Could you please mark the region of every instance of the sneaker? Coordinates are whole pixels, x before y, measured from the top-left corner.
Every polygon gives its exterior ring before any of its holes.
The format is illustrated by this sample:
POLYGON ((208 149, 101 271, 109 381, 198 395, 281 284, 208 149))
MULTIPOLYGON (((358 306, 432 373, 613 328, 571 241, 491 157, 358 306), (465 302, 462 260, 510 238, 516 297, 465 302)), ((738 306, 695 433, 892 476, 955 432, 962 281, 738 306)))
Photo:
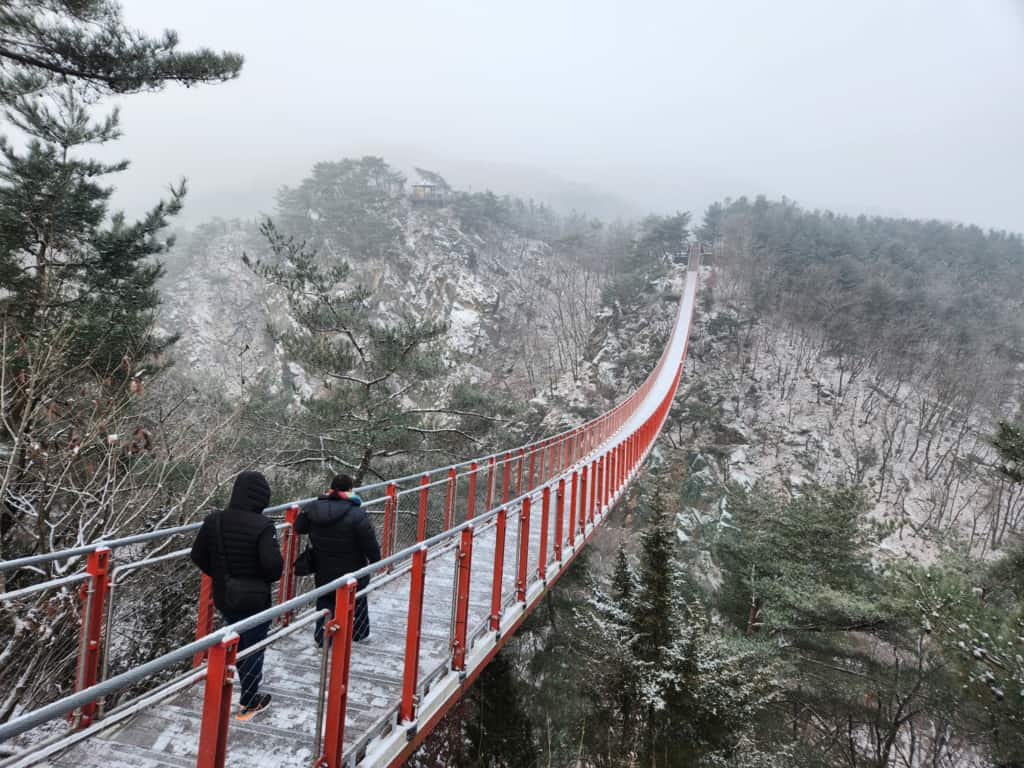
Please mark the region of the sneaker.
POLYGON ((249 706, 241 706, 235 716, 235 720, 244 722, 251 720, 257 713, 268 708, 271 702, 271 695, 265 693, 261 694, 257 694, 249 706))

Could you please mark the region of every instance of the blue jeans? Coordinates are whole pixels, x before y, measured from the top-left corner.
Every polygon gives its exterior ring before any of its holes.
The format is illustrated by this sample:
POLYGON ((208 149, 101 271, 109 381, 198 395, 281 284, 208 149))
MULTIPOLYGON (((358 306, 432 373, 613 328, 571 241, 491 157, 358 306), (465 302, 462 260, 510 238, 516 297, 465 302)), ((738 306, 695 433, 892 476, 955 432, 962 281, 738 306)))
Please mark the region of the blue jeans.
MULTIPOLYGON (((242 707, 250 706, 258 692, 262 677, 264 650, 261 650, 238 661, 236 665, 241 685, 240 703, 242 707)), ((239 633, 238 653, 260 642, 267 637, 270 626, 270 621, 239 633)), ((246 616, 233 616, 226 614, 222 614, 225 624, 231 624, 243 620, 246 616)))
MULTIPOLYGON (((367 597, 357 597, 354 609, 353 632, 353 641, 360 641, 369 636, 370 630, 367 597)), ((335 592, 317 598, 316 607, 317 612, 328 608, 333 618, 335 606, 335 592)), ((322 617, 317 620, 314 631, 314 639, 318 647, 322 647, 324 631, 324 618, 322 617)))

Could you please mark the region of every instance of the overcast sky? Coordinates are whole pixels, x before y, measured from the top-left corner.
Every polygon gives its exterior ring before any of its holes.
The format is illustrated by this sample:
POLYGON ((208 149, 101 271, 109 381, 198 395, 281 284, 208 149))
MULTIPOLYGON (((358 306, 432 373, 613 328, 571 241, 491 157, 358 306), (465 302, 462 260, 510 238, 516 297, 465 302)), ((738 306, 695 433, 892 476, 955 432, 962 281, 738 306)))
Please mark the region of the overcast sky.
POLYGON ((1024 0, 732 0, 726 1, 492 0, 292 0, 123 0, 126 22, 149 32, 177 29, 184 47, 203 45, 242 52, 247 59, 240 79, 232 83, 129 97, 122 102, 125 137, 115 149, 134 163, 120 182, 119 202, 133 210, 183 174, 191 181, 190 223, 215 215, 251 216, 271 208, 274 189, 302 178, 314 161, 376 153, 406 171, 419 164, 446 174, 452 182, 591 206, 604 215, 618 201, 627 213, 689 209, 698 216, 706 204, 725 195, 786 195, 809 207, 956 220, 1024 232, 1024 0))

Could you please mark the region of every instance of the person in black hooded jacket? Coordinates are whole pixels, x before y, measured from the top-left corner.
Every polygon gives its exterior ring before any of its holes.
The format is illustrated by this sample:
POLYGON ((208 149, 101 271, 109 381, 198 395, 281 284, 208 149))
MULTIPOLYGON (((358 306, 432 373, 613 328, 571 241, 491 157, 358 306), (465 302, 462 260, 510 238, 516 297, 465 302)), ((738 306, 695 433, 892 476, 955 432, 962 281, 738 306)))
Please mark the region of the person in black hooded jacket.
MULTIPOLYGON (((381 553, 374 529, 361 505, 361 499, 352 492, 354 479, 347 475, 336 475, 332 481, 330 491, 302 510, 296 519, 294 531, 298 534, 309 534, 313 552, 315 583, 318 587, 379 560, 381 553)), ((358 642, 369 638, 370 628, 367 599, 362 596, 357 598, 354 615, 353 640, 358 642)), ((336 596, 332 593, 317 599, 316 610, 330 609, 333 615, 336 596)), ((322 617, 316 624, 313 637, 319 647, 323 643, 324 623, 322 617)), ((364 589, 371 579, 367 576, 359 579, 358 588, 364 589)))
MULTIPOLYGON (((257 471, 244 471, 236 478, 227 507, 207 515, 197 535, 190 553, 191 559, 203 572, 212 578, 214 603, 226 624, 232 624, 271 606, 271 585, 280 579, 283 569, 283 561, 273 521, 262 514, 270 499, 270 487, 264 476, 257 471), (236 578, 265 583, 265 593, 249 611, 233 613, 225 608, 225 577, 227 573, 236 578)), ((235 718, 247 721, 257 712, 269 706, 271 695, 258 692, 261 680, 264 654, 261 650, 238 661, 237 667, 241 684, 240 709, 235 718)), ((270 621, 239 633, 238 653, 264 639, 269 631, 270 621)))

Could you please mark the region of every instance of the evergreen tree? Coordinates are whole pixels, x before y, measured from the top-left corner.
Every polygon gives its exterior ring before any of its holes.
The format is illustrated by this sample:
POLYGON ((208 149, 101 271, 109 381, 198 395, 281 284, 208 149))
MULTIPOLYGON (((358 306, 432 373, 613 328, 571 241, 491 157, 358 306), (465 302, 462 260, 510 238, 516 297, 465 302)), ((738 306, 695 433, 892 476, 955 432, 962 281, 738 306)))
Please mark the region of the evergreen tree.
POLYGON ((712 632, 702 608, 686 599, 687 590, 678 559, 676 538, 660 497, 652 502, 653 515, 642 537, 639 564, 634 566, 623 548, 617 553, 608 594, 600 584, 594 584, 584 608, 579 611, 583 686, 591 704, 587 743, 590 758, 598 765, 691 766, 713 759, 729 760, 749 733, 757 717, 773 696, 773 685, 764 656, 755 646, 731 646, 712 632))
POLYGON ((1024 546, 1019 545, 1002 558, 987 566, 950 557, 930 569, 911 569, 906 578, 923 626, 939 642, 956 680, 947 690, 966 731, 985 734, 994 765, 1007 768, 1024 764, 1024 546))
MULTIPOLYGON (((0 105, 6 109, 4 129, 15 128, 18 140, 0 139, 0 425, 0 559, 40 553, 181 521, 210 488, 200 466, 212 454, 224 453, 218 430, 181 407, 191 392, 170 409, 146 394, 147 376, 163 364, 160 354, 174 338, 157 336, 154 327, 160 256, 171 243, 160 232, 182 205, 183 182, 136 223, 109 209, 108 177, 127 168, 127 162, 104 163, 87 158, 89 148, 119 138, 117 110, 99 120, 90 119, 89 106, 103 95, 159 89, 166 81, 193 84, 222 81, 238 74, 241 56, 179 51, 173 32, 156 41, 124 27, 119 4, 111 0, 0 0, 0 105)), ((73 634, 65 630, 78 619, 73 601, 54 600, 50 592, 40 594, 31 623, 19 628, 0 622, 1 688, 19 692, 0 703, 0 721, 62 693, 74 661, 73 634)), ((34 569, 18 572, 6 588, 55 574, 34 569)), ((153 619, 170 627, 182 625, 172 615, 153 619)), ((125 602, 160 606, 137 594, 125 602)))
POLYGON ((532 768, 539 763, 538 751, 534 740, 533 725, 527 713, 514 672, 503 653, 498 653, 481 673, 471 692, 476 711, 467 723, 467 735, 474 764, 494 768, 532 768))
POLYGON ((690 766, 716 755, 731 755, 757 715, 771 699, 773 685, 761 653, 751 649, 732 649, 710 633, 707 620, 700 606, 685 599, 684 579, 677 555, 677 540, 661 496, 652 501, 653 515, 643 537, 637 595, 630 605, 630 626, 635 635, 631 647, 634 666, 639 679, 639 702, 643 709, 639 761, 642 766, 690 766))
POLYGON ((285 188, 277 195, 278 219, 283 231, 309 241, 313 246, 334 257, 358 265, 368 258, 381 258, 393 253, 407 214, 401 200, 405 177, 378 157, 367 156, 357 159, 347 158, 337 162, 322 162, 315 165, 311 174, 295 188, 285 188))
POLYGON ((208 49, 186 52, 178 50, 178 36, 172 31, 165 31, 161 38, 155 40, 125 26, 120 4, 114 0, 1 0, 0 12, 0 103, 11 104, 19 97, 73 84, 89 95, 121 94, 158 89, 169 81, 190 85, 219 82, 237 77, 242 65, 242 56, 232 53, 216 53, 208 49))
POLYGON ((686 254, 689 235, 690 216, 689 212, 678 212, 672 216, 649 215, 641 221, 639 237, 634 245, 632 267, 648 266, 667 259, 672 260, 680 258, 686 254))
POLYGON ((997 432, 992 441, 994 446, 997 450, 1003 463, 1000 467, 1000 471, 1013 483, 1024 483, 1024 430, 1020 424, 1004 421, 999 422, 997 432))
MULTIPOLYGON (((479 396, 468 384, 444 393, 439 380, 444 371, 440 351, 447 327, 442 323, 419 320, 402 312, 386 321, 373 316, 368 308, 366 287, 351 283, 349 263, 326 257, 291 236, 285 236, 269 220, 262 228, 274 257, 270 264, 243 257, 253 270, 286 293, 293 325, 271 329, 292 362, 297 363, 316 388, 304 395, 300 412, 292 414, 267 414, 267 425, 275 432, 281 465, 352 472, 358 485, 367 477, 378 478, 417 457, 439 452, 449 457, 464 456, 510 407, 479 396), (430 406, 415 406, 429 400, 430 406)), ((437 522, 431 513, 431 527, 437 522)))
POLYGON ((763 630, 769 633, 867 629, 880 626, 884 619, 877 604, 877 588, 867 555, 866 505, 861 489, 849 487, 827 489, 812 484, 785 500, 759 484, 749 491, 733 487, 728 502, 733 525, 723 529, 716 545, 724 579, 720 600, 724 611, 748 637, 763 630))
POLYGON ((579 682, 584 700, 588 703, 586 715, 581 725, 582 737, 590 757, 597 765, 612 766, 620 764, 622 758, 637 753, 638 683, 631 646, 632 637, 630 608, 636 587, 634 569, 622 547, 616 555, 616 564, 610 592, 596 579, 591 578, 581 607, 576 610, 575 633, 578 638, 579 682))
POLYGON ((172 244, 159 233, 180 209, 185 185, 172 189, 170 201, 157 204, 142 220, 129 224, 119 212, 110 217, 107 204, 113 189, 102 185, 102 177, 126 169, 127 162, 107 164, 78 157, 82 148, 106 143, 119 137, 117 111, 98 123, 91 122, 85 107, 72 91, 63 91, 50 106, 41 100, 20 100, 7 117, 31 139, 22 151, 0 138, 0 285, 6 293, 2 301, 6 329, 31 345, 32 340, 47 344, 60 332, 68 348, 68 369, 87 361, 91 370, 106 377, 130 360, 128 368, 162 350, 170 340, 153 338, 152 325, 158 298, 155 285, 163 269, 154 259, 172 244))

